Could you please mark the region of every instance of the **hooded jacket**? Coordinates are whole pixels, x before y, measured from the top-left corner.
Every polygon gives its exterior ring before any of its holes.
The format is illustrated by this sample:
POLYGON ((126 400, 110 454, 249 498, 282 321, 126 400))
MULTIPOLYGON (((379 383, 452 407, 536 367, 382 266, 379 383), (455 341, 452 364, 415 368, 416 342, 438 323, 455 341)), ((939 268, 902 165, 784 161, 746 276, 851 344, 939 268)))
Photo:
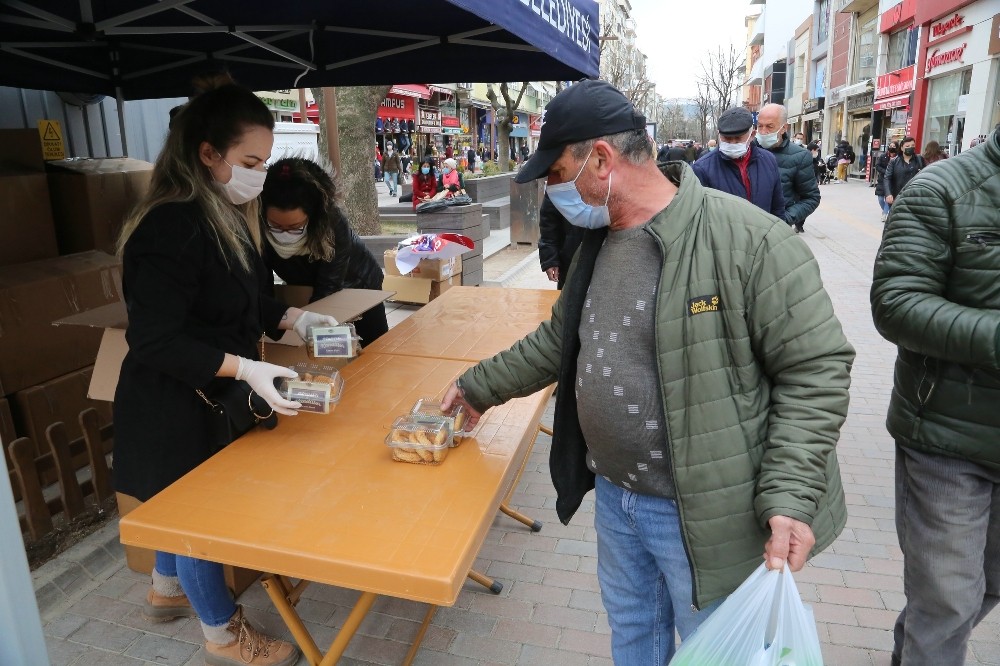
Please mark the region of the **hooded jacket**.
MULTIPOLYGON (((854 356, 820 280, 817 264, 808 247, 784 224, 733 196, 703 187, 687 164, 672 162, 659 166, 680 188, 669 206, 655 216, 649 227, 663 254, 662 272, 655 307, 657 355, 683 539, 692 566, 694 603, 700 607, 733 591, 760 562, 769 533, 766 521, 777 514, 810 523, 816 538, 815 553, 829 545, 845 526, 846 510, 835 447, 848 408, 850 371, 854 356)), ((467 400, 479 410, 535 392, 558 380, 550 470, 558 495, 556 507, 560 520, 567 524, 595 480, 586 463, 587 447, 579 424, 575 392, 580 320, 591 278, 607 229, 587 231, 550 320, 509 349, 476 365, 459 378, 467 400)))
POLYGON ((932 453, 966 459, 1000 471, 1000 320, 1000 131, 995 131, 983 144, 917 173, 894 202, 875 263, 871 302, 875 326, 884 337, 898 346, 894 385, 886 423, 888 430, 902 445, 932 453))

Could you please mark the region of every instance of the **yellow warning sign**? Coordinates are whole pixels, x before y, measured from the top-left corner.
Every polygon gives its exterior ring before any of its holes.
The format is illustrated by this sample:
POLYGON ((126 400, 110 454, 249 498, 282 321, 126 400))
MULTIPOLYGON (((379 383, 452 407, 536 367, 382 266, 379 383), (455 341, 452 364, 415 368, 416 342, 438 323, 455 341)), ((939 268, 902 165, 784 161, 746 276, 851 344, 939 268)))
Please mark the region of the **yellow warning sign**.
POLYGON ((38 120, 38 128, 41 139, 43 154, 45 160, 60 160, 66 158, 66 153, 62 135, 60 122, 52 120, 38 120))

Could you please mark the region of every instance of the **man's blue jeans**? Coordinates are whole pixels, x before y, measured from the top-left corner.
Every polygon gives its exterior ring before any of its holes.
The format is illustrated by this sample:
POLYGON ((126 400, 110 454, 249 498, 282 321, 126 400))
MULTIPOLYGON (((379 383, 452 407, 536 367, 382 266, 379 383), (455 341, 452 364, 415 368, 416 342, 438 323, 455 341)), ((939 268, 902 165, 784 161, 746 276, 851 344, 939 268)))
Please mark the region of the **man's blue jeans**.
POLYGON ((384 180, 388 187, 391 195, 395 196, 397 187, 398 177, 398 172, 390 172, 386 171, 384 175, 384 180))
POLYGON ((666 666, 675 652, 675 627, 684 641, 723 602, 719 599, 699 611, 694 610, 692 594, 692 574, 682 540, 678 510, 674 500, 633 493, 621 488, 598 476, 596 480, 595 526, 598 544, 598 578, 612 633, 612 654, 615 664, 622 666, 666 666))
POLYGON ((236 606, 225 582, 222 564, 157 551, 155 555, 155 568, 161 575, 178 577, 182 588, 200 619, 205 624, 211 626, 225 625, 236 611, 236 606))

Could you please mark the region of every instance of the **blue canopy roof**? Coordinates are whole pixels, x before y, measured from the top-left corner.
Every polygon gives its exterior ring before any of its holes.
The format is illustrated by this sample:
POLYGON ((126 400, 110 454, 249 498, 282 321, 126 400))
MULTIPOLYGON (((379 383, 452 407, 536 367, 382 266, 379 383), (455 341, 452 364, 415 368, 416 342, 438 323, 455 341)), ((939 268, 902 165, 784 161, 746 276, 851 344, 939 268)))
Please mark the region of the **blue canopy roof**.
POLYGON ((240 84, 259 91, 306 87, 429 82, 485 82, 533 80, 570 80, 599 75, 598 8, 595 0, 343 0, 0 0, 0 85, 121 96, 126 99, 169 97, 191 94, 191 78, 212 69, 226 68, 240 84))

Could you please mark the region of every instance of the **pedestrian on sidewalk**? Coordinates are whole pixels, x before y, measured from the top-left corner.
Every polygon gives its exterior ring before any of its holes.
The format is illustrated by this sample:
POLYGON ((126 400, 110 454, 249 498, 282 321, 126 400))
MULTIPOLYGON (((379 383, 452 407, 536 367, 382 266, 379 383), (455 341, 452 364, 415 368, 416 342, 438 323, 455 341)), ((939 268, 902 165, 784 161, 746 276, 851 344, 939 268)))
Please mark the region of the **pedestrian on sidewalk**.
POLYGON ((849 165, 854 163, 856 156, 849 142, 845 140, 841 140, 836 149, 834 154, 836 158, 836 181, 842 183, 846 183, 848 170, 849 165))
POLYGON ((385 182, 392 197, 396 197, 397 193, 398 177, 402 167, 400 158, 391 140, 386 140, 386 148, 382 162, 382 166, 385 182))
POLYGON ((876 162, 876 182, 875 193, 882 212, 881 222, 885 223, 891 208, 890 204, 886 200, 887 189, 885 175, 889 162, 898 156, 898 144, 894 141, 889 143, 885 152, 880 156, 876 162))
POLYGON ((829 545, 845 526, 846 508, 834 447, 847 412, 853 350, 845 338, 808 247, 782 223, 747 202, 704 188, 685 162, 657 164, 649 146, 645 120, 622 93, 603 80, 585 80, 561 91, 548 105, 537 150, 514 178, 521 183, 547 177, 549 199, 571 224, 584 229, 582 242, 550 319, 512 347, 466 371, 445 393, 443 409, 460 402, 470 410, 469 428, 490 407, 558 382, 550 464, 559 519, 567 524, 594 485, 599 579, 611 629, 612 655, 616 664, 666 666, 673 654, 675 627, 684 641, 760 563, 763 553, 767 567, 800 570, 809 556, 829 545))
POLYGON ((720 190, 749 201, 763 210, 781 219, 785 219, 785 206, 781 176, 776 158, 768 151, 759 146, 754 147, 753 115, 743 107, 734 107, 723 112, 718 121, 719 150, 707 154, 693 164, 694 173, 706 187, 720 190))
POLYGON ((785 222, 794 229, 796 233, 804 233, 804 221, 819 205, 821 196, 816 180, 812 156, 804 147, 790 141, 787 134, 787 110, 783 105, 770 103, 763 106, 758 112, 756 141, 762 147, 771 152, 778 164, 785 207, 785 222))
MULTIPOLYGON (((124 225, 118 246, 122 260, 124 293, 129 315, 128 352, 123 362, 114 402, 114 479, 116 491, 144 502, 202 463, 229 441, 219 441, 211 398, 227 395, 241 379, 276 412, 293 416, 301 404, 283 400, 272 383, 278 377, 296 376, 294 371, 258 360, 257 347, 263 333, 276 340, 282 330, 294 330, 304 339, 307 326, 336 323, 332 318, 288 307, 270 297, 271 273, 262 263, 258 197, 265 179, 265 161, 272 151, 274 119, 265 105, 250 91, 230 84, 198 95, 177 114, 153 170, 149 191, 124 225)), ((264 634, 250 624, 228 590, 221 563, 158 551, 142 614, 154 623, 197 615, 203 635, 206 660, 219 666, 291 666, 300 654, 293 644, 264 634)), ((237 526, 246 531, 268 526, 237 526)))
POLYGON ((911 179, 926 166, 924 158, 916 152, 914 137, 904 137, 900 143, 900 154, 897 158, 890 161, 885 171, 886 191, 885 201, 892 206, 895 199, 911 179))
POLYGON ((896 442, 896 528, 904 558, 905 605, 895 624, 892 664, 907 666, 964 664, 971 631, 1000 601, 1000 410, 996 409, 1000 380, 1000 354, 997 343, 1000 307, 998 245, 1000 230, 1000 128, 980 145, 915 176, 893 204, 875 264, 871 306, 877 331, 899 348, 886 426, 896 442))
POLYGON ((550 281, 557 283, 557 288, 561 290, 564 285, 572 259, 582 239, 583 229, 568 222, 546 194, 539 210, 539 233, 538 250, 541 269, 547 276, 550 281))

